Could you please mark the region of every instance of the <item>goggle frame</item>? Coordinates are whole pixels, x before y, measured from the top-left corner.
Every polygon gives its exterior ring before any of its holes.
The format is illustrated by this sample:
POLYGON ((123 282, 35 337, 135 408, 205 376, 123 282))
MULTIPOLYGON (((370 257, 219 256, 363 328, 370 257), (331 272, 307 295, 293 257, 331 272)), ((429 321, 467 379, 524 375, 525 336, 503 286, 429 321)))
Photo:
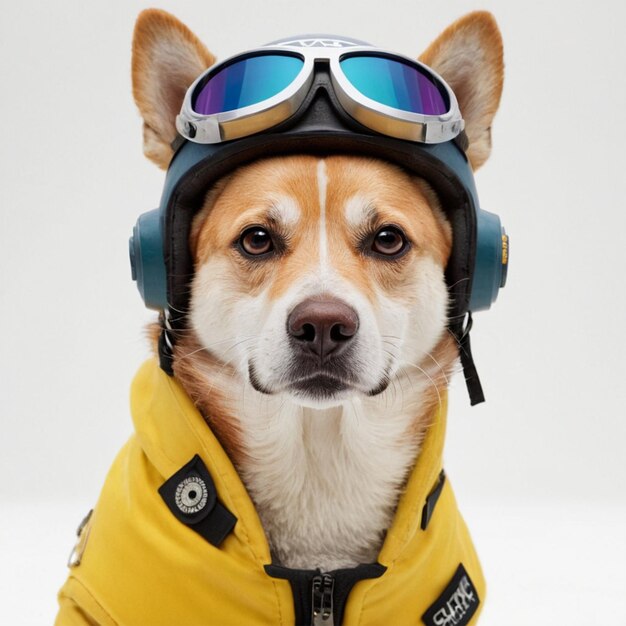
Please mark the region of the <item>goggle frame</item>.
POLYGON ((347 43, 334 47, 307 47, 284 44, 261 47, 237 54, 215 64, 202 73, 187 90, 176 123, 177 130, 184 138, 196 143, 215 144, 242 138, 268 130, 292 117, 304 101, 314 81, 316 63, 325 63, 329 67, 333 90, 344 111, 363 126, 383 135, 420 143, 435 144, 452 140, 464 130, 464 123, 455 94, 442 77, 429 67, 418 61, 397 53, 369 46, 347 43), (235 62, 272 53, 300 57, 304 64, 292 82, 277 94, 258 103, 232 110, 210 114, 199 114, 192 107, 197 88, 205 85, 212 76, 235 62), (439 115, 421 114, 392 107, 367 97, 351 83, 341 68, 343 58, 360 55, 387 58, 415 66, 417 71, 430 77, 433 82, 444 91, 449 105, 447 113, 439 115))

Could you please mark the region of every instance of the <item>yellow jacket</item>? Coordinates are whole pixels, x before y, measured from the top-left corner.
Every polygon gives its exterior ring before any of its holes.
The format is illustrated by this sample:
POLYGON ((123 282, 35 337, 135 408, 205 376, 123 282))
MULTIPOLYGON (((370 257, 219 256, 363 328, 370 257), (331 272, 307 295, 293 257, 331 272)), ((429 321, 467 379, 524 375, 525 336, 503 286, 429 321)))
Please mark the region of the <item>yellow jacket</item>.
POLYGON ((485 594, 484 580, 473 545, 441 466, 446 417, 445 401, 429 430, 378 558, 378 564, 332 573, 334 578, 322 578, 319 573, 271 567, 270 551, 257 512, 232 463, 179 383, 162 372, 155 359, 143 364, 132 385, 131 406, 136 431, 115 459, 92 516, 80 533, 69 576, 59 595, 60 610, 55 625, 200 626, 245 626, 311 623, 327 625, 396 625, 463 626, 476 624, 485 594), (194 525, 179 520, 176 507, 198 503, 204 510, 185 509, 191 518, 211 509, 215 495, 222 525, 214 537, 208 522, 210 542, 194 525), (186 470, 197 476, 189 463, 195 456, 211 475, 204 480, 210 496, 203 501, 181 478, 186 470), (312 615, 313 603, 319 614, 312 615))

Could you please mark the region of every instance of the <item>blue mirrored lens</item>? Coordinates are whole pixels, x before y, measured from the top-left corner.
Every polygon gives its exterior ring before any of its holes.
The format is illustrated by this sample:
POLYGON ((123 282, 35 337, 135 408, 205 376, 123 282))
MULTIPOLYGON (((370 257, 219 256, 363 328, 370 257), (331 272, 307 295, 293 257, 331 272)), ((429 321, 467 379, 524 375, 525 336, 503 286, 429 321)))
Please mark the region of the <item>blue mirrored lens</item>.
POLYGON ((435 78, 427 75, 416 65, 387 57, 371 55, 348 56, 339 62, 343 72, 352 85, 365 96, 379 103, 401 110, 427 115, 440 115, 448 112, 449 104, 435 78))
POLYGON ((197 113, 205 115, 234 110, 261 102, 277 94, 292 83, 303 67, 304 61, 297 56, 274 54, 261 54, 261 55, 237 61, 221 69, 197 89, 192 104, 193 110, 197 113))

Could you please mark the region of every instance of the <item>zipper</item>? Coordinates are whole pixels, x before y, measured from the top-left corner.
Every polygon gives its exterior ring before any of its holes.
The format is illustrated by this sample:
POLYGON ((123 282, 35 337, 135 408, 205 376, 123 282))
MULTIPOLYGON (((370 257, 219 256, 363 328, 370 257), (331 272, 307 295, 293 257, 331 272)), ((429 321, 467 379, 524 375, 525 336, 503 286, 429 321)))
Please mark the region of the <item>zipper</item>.
POLYGON ((312 581, 312 626, 334 626, 333 607, 334 578, 329 574, 317 574, 312 581))
POLYGON ((290 569, 279 565, 270 564, 263 567, 270 577, 289 581, 292 590, 295 621, 299 626, 339 626, 344 618, 344 610, 350 593, 355 584, 362 580, 369 579, 376 579, 382 576, 387 568, 378 563, 360 564, 356 567, 324 573, 319 570, 290 569))

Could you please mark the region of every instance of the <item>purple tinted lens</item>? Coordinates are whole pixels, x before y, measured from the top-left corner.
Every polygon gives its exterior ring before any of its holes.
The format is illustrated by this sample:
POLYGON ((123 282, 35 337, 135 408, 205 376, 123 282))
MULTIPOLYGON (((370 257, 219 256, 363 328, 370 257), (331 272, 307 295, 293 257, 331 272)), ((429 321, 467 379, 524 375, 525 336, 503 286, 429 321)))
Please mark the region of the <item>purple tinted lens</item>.
POLYGON ((357 90, 370 99, 393 108, 425 115, 442 115, 449 111, 449 103, 435 77, 429 75, 420 67, 398 59, 370 54, 346 57, 339 62, 346 77, 357 90))
POLYGON ((257 104, 277 94, 293 82, 302 68, 304 63, 300 57, 283 54, 262 54, 234 62, 220 69, 205 82, 199 85, 192 101, 192 108, 196 113, 207 115, 239 109, 250 105, 257 104))

